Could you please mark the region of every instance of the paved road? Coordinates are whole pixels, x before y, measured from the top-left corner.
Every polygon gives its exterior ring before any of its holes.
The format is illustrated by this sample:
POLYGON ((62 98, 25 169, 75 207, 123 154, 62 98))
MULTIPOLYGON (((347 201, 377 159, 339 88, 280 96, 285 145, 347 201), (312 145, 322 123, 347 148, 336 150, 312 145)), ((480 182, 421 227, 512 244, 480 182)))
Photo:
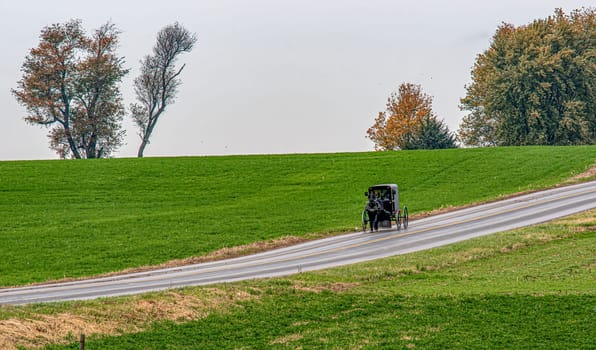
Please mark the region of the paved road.
POLYGON ((47 285, 5 289, 0 289, 0 304, 19 304, 87 299, 140 293, 178 287, 201 285, 250 279, 280 276, 360 262, 427 249, 494 233, 539 223, 591 209, 596 208, 596 181, 539 192, 410 222, 408 230, 402 231, 390 230, 379 233, 354 233, 319 240, 249 256, 215 262, 110 277, 47 285))

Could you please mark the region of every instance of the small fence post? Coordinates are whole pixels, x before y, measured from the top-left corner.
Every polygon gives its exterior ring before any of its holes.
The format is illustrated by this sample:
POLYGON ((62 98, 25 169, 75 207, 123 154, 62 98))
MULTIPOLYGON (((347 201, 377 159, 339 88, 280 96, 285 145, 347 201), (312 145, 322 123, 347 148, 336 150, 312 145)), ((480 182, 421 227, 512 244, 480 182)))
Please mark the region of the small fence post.
POLYGON ((85 334, 81 334, 80 337, 79 344, 80 342, 79 350, 85 350, 85 334))

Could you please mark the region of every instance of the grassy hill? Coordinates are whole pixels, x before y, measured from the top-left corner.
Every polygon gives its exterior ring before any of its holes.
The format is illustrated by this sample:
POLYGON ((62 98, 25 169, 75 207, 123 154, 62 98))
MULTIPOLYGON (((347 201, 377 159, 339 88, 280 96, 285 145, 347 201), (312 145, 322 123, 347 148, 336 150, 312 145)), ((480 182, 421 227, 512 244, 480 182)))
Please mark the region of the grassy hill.
POLYGON ((594 269, 596 250, 596 210, 550 223, 488 236, 426 251, 332 269, 279 278, 194 288, 103 300, 0 308, 0 344, 10 348, 17 344, 28 346, 63 343, 70 345, 48 345, 46 349, 76 349, 78 333, 87 333, 87 349, 309 349, 313 348, 346 349, 596 349, 594 269))
POLYGON ((71 277, 85 276, 205 254, 223 248, 282 237, 353 230, 360 225, 360 213, 364 204, 363 192, 370 184, 393 182, 400 184, 400 199, 412 213, 480 201, 520 191, 548 187, 588 168, 596 157, 596 146, 580 147, 537 147, 370 153, 174 158, 117 159, 74 161, 34 161, 0 162, 0 285, 7 286, 71 277))

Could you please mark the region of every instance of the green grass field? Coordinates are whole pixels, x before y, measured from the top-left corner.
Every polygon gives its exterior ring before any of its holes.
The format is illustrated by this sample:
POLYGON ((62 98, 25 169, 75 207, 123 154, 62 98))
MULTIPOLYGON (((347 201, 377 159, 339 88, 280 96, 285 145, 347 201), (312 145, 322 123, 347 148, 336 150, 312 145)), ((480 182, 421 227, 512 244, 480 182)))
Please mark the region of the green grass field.
POLYGON ((74 161, 32 161, 0 162, 0 286, 10 286, 70 277, 86 276, 205 254, 219 249, 287 236, 303 236, 312 233, 346 232, 360 225, 360 213, 365 201, 363 193, 370 184, 394 182, 399 184, 402 204, 407 204, 411 214, 446 207, 481 201, 516 192, 547 187, 585 170, 595 162, 596 146, 580 147, 542 147, 463 149, 436 151, 389 152, 334 154, 171 158, 121 159, 74 161))
MULTIPOLYGON (((87 320, 87 349, 364 349, 596 349, 596 286, 594 282, 596 247, 596 210, 555 222, 509 232, 501 233, 426 251, 338 268, 281 278, 185 289, 124 298, 11 308, 0 313, 0 319, 12 320, 7 325, 16 323, 15 319, 46 320, 52 328, 52 317, 87 320), (181 301, 187 311, 197 311, 190 319, 186 317, 164 319, 167 307, 175 309, 181 301), (117 325, 110 333, 125 333, 114 337, 89 333, 115 321, 117 325)), ((68 338, 69 345, 47 345, 48 350, 76 349, 78 334, 72 333, 68 338)), ((42 335, 46 332, 40 323, 34 323, 42 335)))

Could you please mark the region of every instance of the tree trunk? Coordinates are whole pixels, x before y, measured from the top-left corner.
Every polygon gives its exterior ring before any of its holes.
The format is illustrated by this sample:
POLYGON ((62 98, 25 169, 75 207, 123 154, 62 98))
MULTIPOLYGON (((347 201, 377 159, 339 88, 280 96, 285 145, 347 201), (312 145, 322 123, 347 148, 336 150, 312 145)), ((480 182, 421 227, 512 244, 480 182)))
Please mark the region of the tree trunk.
POLYGON ((148 142, 147 142, 144 137, 143 139, 138 150, 137 158, 143 158, 144 150, 148 142))
POLYGON ((77 148, 69 128, 68 125, 63 125, 64 128, 72 155, 77 159, 81 159, 81 156, 77 148))
POLYGON ((155 126, 157 122, 159 117, 165 109, 166 103, 164 102, 157 112, 152 116, 150 116, 143 134, 142 141, 137 154, 138 158, 142 158, 143 156, 144 150, 148 143, 155 126))
MULTIPOLYGON (((89 142, 87 146, 87 158, 99 158, 97 150, 97 135, 94 131, 90 137, 90 138, 89 142)), ((94 128, 94 126, 91 127, 94 128)))

